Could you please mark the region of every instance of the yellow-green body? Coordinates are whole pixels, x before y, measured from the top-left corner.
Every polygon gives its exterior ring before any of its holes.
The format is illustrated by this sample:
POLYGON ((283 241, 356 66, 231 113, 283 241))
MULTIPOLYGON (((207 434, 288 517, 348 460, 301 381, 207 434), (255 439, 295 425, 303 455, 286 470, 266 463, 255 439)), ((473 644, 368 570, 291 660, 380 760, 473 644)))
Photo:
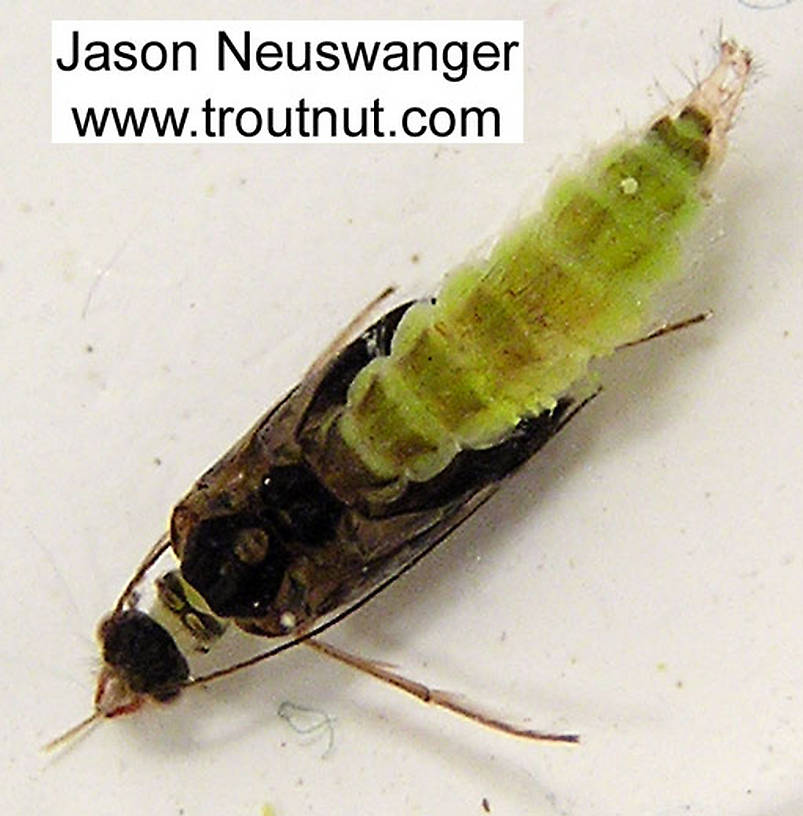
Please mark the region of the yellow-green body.
POLYGON ((394 336, 390 355, 372 361, 354 378, 336 428, 349 449, 378 479, 426 481, 441 472, 461 449, 486 447, 502 441, 521 418, 552 409, 561 395, 586 374, 592 358, 608 355, 618 346, 643 334, 654 294, 680 271, 680 239, 701 208, 701 172, 708 156, 707 135, 711 125, 699 111, 689 108, 676 118, 663 117, 638 140, 631 140, 598 157, 582 172, 564 178, 549 190, 543 210, 500 239, 487 259, 461 267, 448 275, 436 300, 417 303, 404 316, 394 336))

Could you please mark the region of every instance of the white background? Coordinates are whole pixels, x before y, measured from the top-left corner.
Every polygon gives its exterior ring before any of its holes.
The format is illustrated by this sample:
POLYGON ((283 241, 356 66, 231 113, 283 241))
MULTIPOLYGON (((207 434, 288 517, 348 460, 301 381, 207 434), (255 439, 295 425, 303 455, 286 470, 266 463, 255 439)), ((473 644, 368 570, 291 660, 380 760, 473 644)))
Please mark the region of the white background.
POLYGON ((259 815, 265 804, 280 814, 480 814, 486 796, 493 814, 796 816, 803 812, 803 557, 800 551, 803 244, 800 216, 803 143, 800 51, 803 5, 758 11, 738 2, 363 2, 315 3, 318 17, 525 18, 527 142, 520 146, 79 146, 50 144, 49 36, 52 17, 283 17, 307 14, 313 6, 291 2, 7 2, 3 11, 1 255, 2 439, 0 649, 3 701, 0 803, 3 813, 259 815), (710 248, 676 314, 715 309, 714 321, 619 355, 605 373, 606 392, 490 504, 419 568, 332 634, 340 645, 399 664, 408 674, 531 719, 534 725, 582 732, 577 748, 522 743, 435 711, 302 650, 188 697, 172 707, 109 723, 55 758, 42 757, 37 746, 88 712, 96 657, 91 633, 141 555, 163 528, 171 506, 200 471, 293 382, 344 321, 392 280, 409 296, 428 291, 446 270, 537 200, 556 169, 629 126, 638 126, 664 104, 655 80, 673 97, 688 91, 687 75, 709 68, 719 24, 755 51, 758 67, 717 186, 722 237, 710 248), (310 742, 276 715, 282 701, 313 707, 334 718, 334 750, 325 759, 326 737, 310 742))

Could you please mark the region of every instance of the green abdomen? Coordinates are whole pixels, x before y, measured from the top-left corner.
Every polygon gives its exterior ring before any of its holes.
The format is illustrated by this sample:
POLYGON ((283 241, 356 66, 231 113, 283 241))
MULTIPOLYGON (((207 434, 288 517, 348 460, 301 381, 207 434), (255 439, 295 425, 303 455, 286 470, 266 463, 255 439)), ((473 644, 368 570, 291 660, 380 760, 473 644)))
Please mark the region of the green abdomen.
POLYGON ((337 426, 344 443, 377 478, 425 481, 440 472, 461 449, 486 447, 502 440, 522 417, 554 408, 557 399, 586 374, 591 358, 609 355, 617 346, 643 334, 651 300, 662 284, 678 275, 680 236, 700 208, 699 179, 707 158, 707 121, 697 110, 687 109, 676 119, 661 118, 638 142, 619 146, 591 163, 586 172, 564 179, 549 191, 543 210, 500 239, 487 259, 458 269, 448 275, 436 301, 418 303, 406 313, 395 334, 390 355, 370 362, 354 379, 337 426))

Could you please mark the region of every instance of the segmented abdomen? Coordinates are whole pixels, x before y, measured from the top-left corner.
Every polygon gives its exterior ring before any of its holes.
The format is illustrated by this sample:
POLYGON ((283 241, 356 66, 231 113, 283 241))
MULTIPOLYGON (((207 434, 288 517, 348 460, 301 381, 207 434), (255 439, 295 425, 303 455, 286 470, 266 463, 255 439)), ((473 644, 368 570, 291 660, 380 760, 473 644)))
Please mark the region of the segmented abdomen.
POLYGON ((362 465, 380 479, 428 480, 441 471, 461 449, 486 447, 502 440, 522 417, 551 409, 572 384, 586 374, 590 359, 610 354, 617 346, 643 334, 653 294, 678 272, 679 236, 700 209, 699 177, 708 157, 709 121, 697 108, 686 108, 676 119, 660 118, 639 141, 622 144, 593 161, 584 173, 565 178, 550 190, 543 210, 501 238, 486 260, 462 267, 449 274, 435 302, 419 302, 406 313, 394 336, 390 356, 376 359, 359 372, 350 386, 347 403, 337 421, 337 432, 362 465))

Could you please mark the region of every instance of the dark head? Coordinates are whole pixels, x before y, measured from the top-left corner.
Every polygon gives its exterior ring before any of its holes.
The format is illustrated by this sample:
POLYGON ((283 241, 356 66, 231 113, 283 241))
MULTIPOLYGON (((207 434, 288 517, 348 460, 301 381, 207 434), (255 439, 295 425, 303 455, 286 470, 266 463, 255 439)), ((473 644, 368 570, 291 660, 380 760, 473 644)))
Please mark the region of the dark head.
POLYGON ((104 665, 99 674, 95 698, 96 711, 106 717, 114 717, 135 711, 148 699, 166 703, 177 697, 189 677, 188 664, 171 635, 159 624, 146 614, 135 609, 112 613, 100 623, 98 631, 104 665))

